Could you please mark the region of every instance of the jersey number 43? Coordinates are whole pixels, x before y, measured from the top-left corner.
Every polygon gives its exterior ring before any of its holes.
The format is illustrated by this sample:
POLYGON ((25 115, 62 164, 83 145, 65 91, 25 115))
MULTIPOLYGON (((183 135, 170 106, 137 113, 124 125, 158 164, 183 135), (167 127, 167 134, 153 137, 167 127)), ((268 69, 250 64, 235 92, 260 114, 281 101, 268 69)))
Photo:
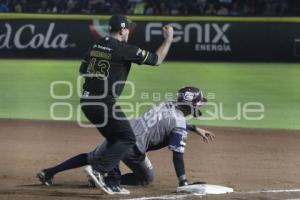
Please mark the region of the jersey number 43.
POLYGON ((96 58, 92 58, 89 63, 87 70, 88 73, 94 77, 99 79, 102 80, 106 79, 109 76, 110 62, 106 60, 100 60, 96 58))

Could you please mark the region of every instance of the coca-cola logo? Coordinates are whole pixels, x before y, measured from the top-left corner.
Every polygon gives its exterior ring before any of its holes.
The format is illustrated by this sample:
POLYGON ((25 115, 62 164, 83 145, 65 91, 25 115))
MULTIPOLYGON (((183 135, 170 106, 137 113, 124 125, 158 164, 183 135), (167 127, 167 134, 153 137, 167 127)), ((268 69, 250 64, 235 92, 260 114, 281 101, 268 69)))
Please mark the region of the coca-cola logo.
POLYGON ((73 47, 76 45, 68 43, 68 33, 60 33, 55 35, 54 32, 55 27, 55 23, 50 23, 46 31, 40 32, 36 31, 36 26, 33 24, 26 24, 19 27, 14 33, 11 25, 5 22, 4 27, 4 31, 0 29, 0 49, 10 49, 14 48, 21 49, 25 49, 29 48, 34 49, 42 48, 47 49, 59 49, 57 48, 64 49, 69 47, 73 47))

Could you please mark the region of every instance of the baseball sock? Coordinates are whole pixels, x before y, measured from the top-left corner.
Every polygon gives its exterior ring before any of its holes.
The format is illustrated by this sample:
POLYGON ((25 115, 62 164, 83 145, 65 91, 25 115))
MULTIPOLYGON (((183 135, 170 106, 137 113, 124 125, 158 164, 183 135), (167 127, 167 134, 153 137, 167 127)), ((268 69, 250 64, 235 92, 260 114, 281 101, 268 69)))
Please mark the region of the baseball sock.
POLYGON ((83 153, 73 157, 65 161, 60 164, 50 168, 44 169, 44 173, 45 172, 47 176, 53 176, 58 173, 67 170, 77 168, 87 165, 88 165, 88 155, 87 153, 83 153))

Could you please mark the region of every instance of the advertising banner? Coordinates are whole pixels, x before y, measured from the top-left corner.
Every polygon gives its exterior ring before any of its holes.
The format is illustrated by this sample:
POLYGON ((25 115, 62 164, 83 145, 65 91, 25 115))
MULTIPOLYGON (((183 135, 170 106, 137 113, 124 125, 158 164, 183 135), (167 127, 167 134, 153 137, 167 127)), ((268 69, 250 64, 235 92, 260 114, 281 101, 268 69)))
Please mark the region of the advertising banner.
MULTIPOLYGON (((234 61, 257 62, 295 62, 300 61, 300 27, 298 23, 254 22, 198 21, 147 21, 139 20, 136 27, 132 32, 129 42, 142 48, 154 51, 159 47, 163 40, 162 27, 167 24, 171 24, 174 28, 174 41, 167 58, 169 60, 196 61, 234 61)), ((12 20, 2 19, 0 22, 0 58, 40 58, 81 59, 90 46, 95 42, 108 34, 108 20, 95 19, 93 20, 66 20, 58 19, 54 20, 42 19, 18 19, 12 20)))
POLYGON ((76 58, 82 57, 89 47, 94 41, 89 30, 88 21, 76 21, 66 20, 68 21, 60 20, 55 21, 43 20, 12 20, 8 21, 0 21, 0 57, 5 58, 76 58))

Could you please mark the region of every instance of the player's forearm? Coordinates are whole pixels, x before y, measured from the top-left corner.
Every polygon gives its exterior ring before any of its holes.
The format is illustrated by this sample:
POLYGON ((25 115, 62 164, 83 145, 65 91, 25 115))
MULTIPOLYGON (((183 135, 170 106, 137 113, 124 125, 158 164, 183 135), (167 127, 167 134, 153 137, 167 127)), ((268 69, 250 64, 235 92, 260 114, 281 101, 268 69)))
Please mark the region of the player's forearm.
POLYGON ((185 168, 183 156, 183 153, 173 152, 173 163, 175 168, 176 174, 178 178, 179 186, 183 186, 188 184, 187 178, 185 172, 185 168))
POLYGON ((191 124, 187 124, 186 126, 188 131, 196 132, 197 128, 196 126, 191 124))
POLYGON ((169 50, 172 43, 172 40, 168 39, 166 39, 161 46, 157 49, 156 53, 158 57, 156 65, 160 65, 164 60, 167 55, 169 50))
POLYGON ((186 126, 188 131, 190 131, 198 133, 205 132, 209 132, 207 131, 206 130, 199 127, 195 125, 190 124, 186 124, 188 125, 186 126))

